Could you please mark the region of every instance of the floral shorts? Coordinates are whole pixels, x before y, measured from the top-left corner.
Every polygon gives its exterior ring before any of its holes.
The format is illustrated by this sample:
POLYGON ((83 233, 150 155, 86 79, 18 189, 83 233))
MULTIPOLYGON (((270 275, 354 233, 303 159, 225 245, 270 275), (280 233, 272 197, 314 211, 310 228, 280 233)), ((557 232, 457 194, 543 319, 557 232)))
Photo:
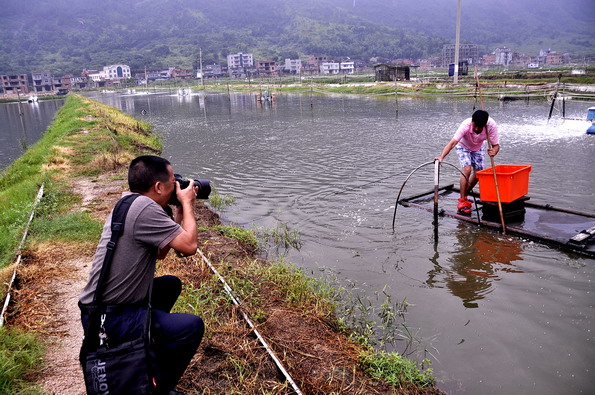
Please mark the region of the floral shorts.
POLYGON ((471 166, 477 170, 482 170, 484 167, 484 155, 483 148, 479 151, 472 151, 460 145, 456 145, 456 150, 460 163, 461 167, 471 166))

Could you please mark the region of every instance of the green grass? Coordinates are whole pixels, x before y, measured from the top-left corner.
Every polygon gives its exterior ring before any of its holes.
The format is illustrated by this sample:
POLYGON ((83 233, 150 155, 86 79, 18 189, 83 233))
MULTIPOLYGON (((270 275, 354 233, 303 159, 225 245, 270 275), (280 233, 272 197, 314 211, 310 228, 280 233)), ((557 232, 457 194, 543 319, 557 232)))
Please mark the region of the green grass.
MULTIPOLYGON (((373 378, 379 380, 384 380, 393 386, 400 387, 405 383, 410 383, 422 388, 428 387, 432 385, 435 379, 432 375, 432 369, 429 368, 424 371, 420 370, 414 363, 396 353, 389 353, 382 351, 376 352, 369 350, 362 352, 359 356, 359 363, 363 370, 373 378)), ((424 363, 430 363, 426 359, 424 363)))
POLYGON ((225 208, 235 204, 236 200, 235 196, 225 195, 220 195, 215 185, 212 183, 212 190, 208 202, 211 207, 219 211, 221 211, 225 208))
MULTIPOLYGON (((44 183, 44 193, 31 224, 28 245, 40 241, 65 241, 74 245, 82 246, 99 239, 103 224, 92 218, 88 213, 72 211, 72 207, 80 202, 76 183, 71 182, 77 175, 106 173, 113 177, 121 177, 116 173, 137 154, 160 151, 161 141, 152 133, 148 125, 137 121, 115 109, 76 95, 69 95, 66 101, 40 140, 0 174, 0 269, 9 265, 14 259, 40 185, 44 183)), ((35 379, 33 374, 42 367, 42 339, 20 330, 0 328, 0 394, 41 394, 43 390, 32 384, 35 379)), ((5 289, 0 289, 0 296, 5 295, 5 289)))
POLYGON ((31 375, 40 371, 43 367, 42 358, 44 350, 36 335, 32 334, 26 334, 3 326, 0 330, 0 394, 41 394, 42 390, 38 386, 32 385, 28 382, 26 378, 31 375))
POLYGON ((256 249, 258 246, 258 241, 255 235, 254 231, 250 230, 243 229, 238 227, 222 225, 219 225, 213 228, 215 230, 226 236, 239 241, 243 244, 252 248, 256 249))
MULTIPOLYGON (((425 358, 420 367, 414 362, 395 352, 374 351, 372 344, 377 345, 383 341, 372 341, 371 337, 377 334, 378 328, 372 328, 369 320, 364 323, 371 330, 362 330, 353 319, 349 320, 345 318, 346 305, 366 304, 350 295, 347 289, 339 287, 325 279, 310 278, 301 270, 281 261, 263 264, 257 259, 245 265, 239 266, 219 265, 219 271, 249 313, 251 319, 258 323, 265 322, 268 317, 264 302, 260 296, 262 286, 290 305, 305 313, 336 320, 336 325, 360 343, 362 349, 358 358, 359 365, 371 378, 384 381, 398 388, 416 386, 422 388, 431 387, 435 381, 431 369, 423 369, 431 362, 425 358), (348 320, 351 325, 345 325, 348 320)), ((186 287, 175 308, 176 312, 190 312, 200 315, 208 322, 221 323, 220 313, 231 302, 214 276, 208 281, 201 283, 200 288, 186 287)), ((377 313, 385 331, 389 331, 390 327, 398 326, 399 318, 403 318, 408 304, 404 301, 393 306, 389 297, 377 313)), ((371 305, 367 306, 368 313, 373 313, 371 305)), ((364 320, 359 314, 360 324, 364 320)), ((354 308, 349 314, 354 315, 354 308)))
POLYGON ((98 241, 101 235, 103 224, 93 218, 87 213, 74 212, 76 213, 66 213, 40 218, 33 222, 31 228, 31 239, 37 241, 42 241, 53 240, 58 241, 81 242, 98 241))
POLYGON ((229 297, 222 291, 221 286, 214 275, 209 280, 201 283, 199 287, 194 287, 190 284, 184 284, 183 291, 171 312, 179 312, 196 314, 202 317, 205 322, 208 322, 207 329, 220 323, 218 311, 222 308, 227 308, 231 302, 229 297))
POLYGON ((267 247, 272 246, 276 248, 278 253, 280 249, 285 249, 286 251, 291 248, 298 250, 302 247, 303 243, 300 237, 300 231, 293 229, 292 230, 286 222, 279 221, 274 228, 268 228, 260 227, 255 229, 255 233, 260 243, 260 250, 267 250, 267 247))

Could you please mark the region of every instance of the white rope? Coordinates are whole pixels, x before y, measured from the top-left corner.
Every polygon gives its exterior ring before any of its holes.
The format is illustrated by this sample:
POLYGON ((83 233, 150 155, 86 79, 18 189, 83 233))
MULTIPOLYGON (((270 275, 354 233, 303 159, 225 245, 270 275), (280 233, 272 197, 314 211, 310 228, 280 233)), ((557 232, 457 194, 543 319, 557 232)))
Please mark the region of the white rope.
POLYGON ((230 297, 232 301, 238 308, 243 317, 266 350, 282 373, 293 388, 296 394, 301 395, 303 394, 292 378, 283 366, 280 361, 261 335, 247 315, 240 307, 240 302, 235 297, 231 288, 199 248, 197 250, 204 262, 208 265, 211 270, 218 278, 218 279, 223 285, 226 292, 230 297))
POLYGON ((44 185, 42 184, 38 192, 35 202, 28 220, 21 240, 17 249, 18 256, 16 261, 15 266, 12 277, 8 285, 6 298, 3 307, 2 311, 0 315, 0 327, 4 326, 5 320, 5 314, 11 298, 11 289, 15 279, 17 270, 22 258, 22 247, 25 241, 28 234, 29 227, 34 215, 36 207, 39 203, 43 194, 44 185))

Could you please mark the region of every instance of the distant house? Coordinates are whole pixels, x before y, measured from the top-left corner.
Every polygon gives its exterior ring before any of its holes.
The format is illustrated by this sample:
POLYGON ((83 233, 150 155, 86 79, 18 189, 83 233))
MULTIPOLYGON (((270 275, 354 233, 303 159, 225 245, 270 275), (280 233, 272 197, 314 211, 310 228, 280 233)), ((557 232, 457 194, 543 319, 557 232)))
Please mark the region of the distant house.
POLYGON ((492 54, 484 54, 482 57, 482 65, 487 66, 496 64, 496 57, 494 53, 490 53, 492 54))
POLYGON ((194 79, 194 74, 193 70, 189 69, 185 69, 175 68, 171 71, 171 76, 172 78, 185 79, 194 79))
POLYGON ((409 66, 396 66, 385 63, 374 65, 375 77, 376 82, 386 81, 391 81, 410 80, 410 70, 409 66))
POLYGON ((227 64, 229 69, 237 69, 249 67, 250 68, 254 66, 254 61, 253 54, 249 53, 248 54, 240 53, 232 54, 227 56, 227 64))
POLYGON ((117 64, 116 65, 104 66, 103 71, 106 80, 110 80, 116 82, 125 79, 131 78, 131 73, 129 65, 117 64))
POLYGON ((44 70, 44 71, 32 73, 33 89, 34 92, 53 92, 54 88, 53 84, 54 78, 52 72, 49 70, 44 70))
POLYGON ((9 94, 17 94, 21 93, 25 94, 28 93, 28 83, 26 74, 18 74, 14 75, 0 75, 0 93, 9 94))
POLYGON ((71 83, 73 87, 80 89, 86 88, 88 86, 88 82, 86 77, 81 76, 79 77, 73 77, 75 76, 71 77, 71 83))
POLYGON ((513 54, 512 50, 506 47, 501 47, 503 48, 498 48, 494 51, 495 59, 495 64, 507 66, 511 64, 513 58, 513 54))
MULTIPOLYGON (((459 60, 466 60, 470 64, 477 64, 479 60, 479 49, 478 45, 474 44, 459 44, 459 60)), ((442 67, 446 67, 449 63, 454 63, 455 57, 456 48, 455 44, 447 44, 443 46, 442 61, 442 67)))
POLYGON ((339 74, 340 70, 340 63, 334 62, 322 62, 320 66, 320 73, 323 74, 339 74))
POLYGON ((340 72, 344 74, 353 74, 355 71, 355 63, 352 61, 344 61, 340 63, 340 72))
POLYGON ((563 55, 559 53, 555 52, 551 52, 545 55, 545 64, 550 65, 556 65, 563 64, 563 55))
POLYGON ((203 70, 204 78, 215 78, 215 79, 223 77, 223 70, 220 64, 212 64, 211 65, 207 65, 203 67, 203 70))
POLYGON ((276 61, 271 60, 257 60, 255 63, 256 70, 258 75, 263 77, 276 75, 278 74, 276 61))
POLYGON ((285 60, 284 69, 283 67, 284 72, 291 74, 301 74, 302 64, 300 59, 294 59, 286 58, 285 60))
POLYGON ((54 76, 53 82, 54 88, 56 91, 61 92, 70 92, 72 89, 72 82, 71 80, 72 76, 68 74, 61 77, 54 76))

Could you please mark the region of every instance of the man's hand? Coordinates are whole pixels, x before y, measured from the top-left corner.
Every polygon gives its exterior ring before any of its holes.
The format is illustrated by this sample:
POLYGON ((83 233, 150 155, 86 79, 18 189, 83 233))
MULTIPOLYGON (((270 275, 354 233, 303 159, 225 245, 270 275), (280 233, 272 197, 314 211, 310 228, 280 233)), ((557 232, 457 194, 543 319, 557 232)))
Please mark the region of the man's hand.
POLYGON ((176 181, 176 196, 183 207, 185 203, 194 206, 198 189, 198 187, 194 187, 194 183, 192 180, 189 184, 185 189, 181 189, 180 185, 178 181, 176 181))
POLYGON ((494 157, 499 151, 500 150, 500 146, 499 145, 495 145, 493 146, 487 150, 487 152, 490 157, 494 157))
POLYGON ((192 255, 196 253, 197 245, 197 227, 194 215, 194 209, 198 187, 194 187, 194 182, 191 181, 185 189, 181 189, 179 182, 176 181, 177 186, 176 191, 176 196, 182 206, 176 208, 174 220, 177 223, 182 225, 182 232, 164 249, 166 254, 170 247, 185 255, 192 255))

